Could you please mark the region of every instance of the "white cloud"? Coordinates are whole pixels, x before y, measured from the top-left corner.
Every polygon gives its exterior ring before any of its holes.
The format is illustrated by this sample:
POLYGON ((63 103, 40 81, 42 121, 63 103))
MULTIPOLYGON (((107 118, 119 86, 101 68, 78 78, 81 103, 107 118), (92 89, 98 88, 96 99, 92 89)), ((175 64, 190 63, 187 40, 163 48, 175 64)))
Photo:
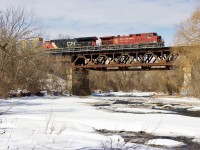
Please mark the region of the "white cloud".
POLYGON ((13 6, 20 5, 25 6, 29 9, 32 9, 35 13, 43 22, 46 27, 46 31, 54 37, 60 33, 72 35, 77 36, 89 36, 96 35, 96 36, 113 34, 113 35, 134 33, 137 32, 146 32, 153 31, 160 32, 168 37, 168 43, 172 41, 173 35, 168 35, 175 32, 175 26, 180 22, 188 17, 189 17, 195 6, 194 2, 190 0, 169 0, 165 1, 161 0, 55 0, 11 0, 0 0, 1 7, 13 5, 13 6))

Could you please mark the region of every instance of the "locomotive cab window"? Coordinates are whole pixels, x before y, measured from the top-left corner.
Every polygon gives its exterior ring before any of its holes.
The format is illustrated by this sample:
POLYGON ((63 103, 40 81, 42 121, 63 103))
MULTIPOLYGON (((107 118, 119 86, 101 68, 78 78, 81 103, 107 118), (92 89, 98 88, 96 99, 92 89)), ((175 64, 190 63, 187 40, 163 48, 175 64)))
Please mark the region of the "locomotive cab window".
POLYGON ((157 33, 153 33, 153 36, 157 36, 157 33))
POLYGON ((136 36, 141 36, 141 34, 136 34, 136 36))
POLYGON ((147 36, 148 37, 152 37, 154 35, 152 33, 148 33, 147 36))

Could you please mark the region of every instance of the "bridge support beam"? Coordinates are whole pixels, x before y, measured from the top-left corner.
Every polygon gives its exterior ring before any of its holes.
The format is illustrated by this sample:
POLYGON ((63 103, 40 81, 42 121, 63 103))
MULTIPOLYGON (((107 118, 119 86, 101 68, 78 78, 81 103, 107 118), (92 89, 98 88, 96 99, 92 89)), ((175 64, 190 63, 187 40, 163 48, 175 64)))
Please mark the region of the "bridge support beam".
POLYGON ((67 77, 67 83, 66 88, 69 93, 74 95, 81 96, 86 96, 91 94, 91 92, 89 86, 89 81, 88 74, 89 76, 89 71, 85 70, 75 70, 71 67, 67 67, 66 74, 67 74, 66 79, 67 77))

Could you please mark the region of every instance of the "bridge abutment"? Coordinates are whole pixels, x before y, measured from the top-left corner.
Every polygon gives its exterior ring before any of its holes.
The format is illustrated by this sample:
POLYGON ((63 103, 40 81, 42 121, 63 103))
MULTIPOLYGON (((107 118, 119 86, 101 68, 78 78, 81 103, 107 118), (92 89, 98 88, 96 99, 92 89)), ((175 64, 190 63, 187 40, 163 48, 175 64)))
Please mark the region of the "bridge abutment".
POLYGON ((67 74, 67 88, 66 86, 67 92, 68 90, 71 94, 79 96, 86 96, 91 94, 91 92, 89 86, 89 77, 88 79, 89 71, 87 70, 75 70, 71 67, 68 67, 66 72, 67 74))

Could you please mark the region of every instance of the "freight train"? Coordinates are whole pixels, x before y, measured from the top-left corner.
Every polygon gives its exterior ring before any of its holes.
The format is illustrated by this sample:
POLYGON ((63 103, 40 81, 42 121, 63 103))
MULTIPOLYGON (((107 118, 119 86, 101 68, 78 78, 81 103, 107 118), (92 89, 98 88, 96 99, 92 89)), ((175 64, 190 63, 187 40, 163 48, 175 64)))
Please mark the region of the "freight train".
MULTIPOLYGON (((163 47, 164 45, 164 41, 161 36, 154 32, 149 32, 151 33, 132 34, 120 36, 121 35, 115 36, 104 36, 99 38, 100 40, 100 46, 120 45, 140 45, 140 47, 149 45, 153 46, 157 47, 155 46, 163 47)), ((98 38, 94 36, 95 37, 87 37, 68 39, 60 39, 45 41, 43 44, 43 48, 46 49, 52 49, 65 48, 76 47, 93 46, 97 46, 97 42, 98 38)))

